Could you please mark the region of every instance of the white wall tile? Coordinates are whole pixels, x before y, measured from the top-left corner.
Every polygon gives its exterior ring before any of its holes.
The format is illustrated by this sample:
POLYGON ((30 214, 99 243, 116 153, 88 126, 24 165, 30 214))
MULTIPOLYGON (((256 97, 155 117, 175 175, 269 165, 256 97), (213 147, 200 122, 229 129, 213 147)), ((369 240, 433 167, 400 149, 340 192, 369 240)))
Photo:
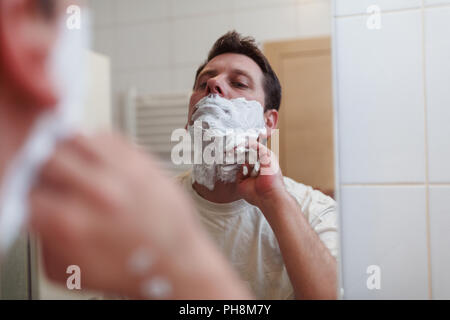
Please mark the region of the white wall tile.
POLYGON ((295 38, 297 33, 296 14, 296 5, 292 6, 286 6, 270 8, 266 8, 244 11, 244 10, 236 12, 234 18, 234 26, 239 33, 252 36, 260 43, 265 41, 295 38))
POLYGON ((101 27, 94 29, 93 38, 93 42, 92 46, 93 50, 99 53, 103 54, 107 56, 111 59, 109 63, 114 63, 114 54, 115 32, 116 28, 112 27, 101 27))
POLYGON ((88 0, 88 7, 90 8, 90 12, 92 16, 92 22, 94 26, 112 26, 116 22, 115 15, 115 1, 109 0, 88 0))
POLYGON ((232 22, 229 15, 221 14, 220 15, 208 16, 193 18, 179 19, 175 20, 171 26, 172 30, 172 34, 171 38, 174 58, 174 63, 178 65, 181 64, 195 64, 203 62, 205 60, 210 49, 216 40, 222 35, 232 29, 232 22))
POLYGON ((171 16, 175 17, 190 16, 206 15, 207 14, 222 13, 225 11, 231 11, 233 6, 232 1, 214 0, 166 0, 167 2, 171 1, 171 16))
POLYGON ((282 6, 286 5, 295 4, 297 0, 232 0, 233 6, 235 10, 247 9, 249 8, 256 9, 264 7, 271 7, 282 6))
POLYGON ((169 22, 152 23, 133 25, 125 25, 118 27, 116 40, 114 47, 116 58, 116 62, 112 65, 116 68, 124 69, 131 68, 137 68, 155 66, 168 66, 170 62, 169 31, 169 22))
POLYGON ((425 187, 342 187, 340 204, 343 272, 345 299, 428 299, 428 273, 426 235, 426 206, 425 187), (366 268, 371 265, 378 265, 381 270, 381 290, 368 290, 367 285, 368 274, 366 268))
POLYGON ((336 4, 335 8, 337 16, 343 15, 367 13, 367 7, 374 5, 378 5, 382 11, 402 9, 411 8, 419 8, 422 4, 422 0, 357 0, 359 1, 351 0, 335 0, 336 4))
POLYGON ((336 55, 339 134, 341 183, 367 183, 424 182, 425 176, 424 133, 424 109, 422 59, 421 12, 384 14, 382 30, 368 30, 364 17, 338 18, 336 24, 336 55))
POLYGON ((330 1, 319 1, 306 2, 302 2, 298 4, 297 11, 297 28, 298 36, 303 38, 306 37, 311 37, 329 35, 331 32, 331 6, 330 1))
POLYGON ((450 236, 449 232, 450 226, 450 208, 449 204, 450 194, 450 186, 444 187, 430 187, 430 222, 431 244, 431 257, 432 277, 433 299, 450 299, 450 256, 449 252, 450 244, 450 236))
POLYGON ((450 0, 424 0, 426 6, 431 5, 450 4, 450 0))
POLYGON ((129 89, 133 87, 137 89, 139 93, 148 94, 169 93, 171 86, 170 77, 171 73, 169 68, 153 69, 144 69, 125 72, 114 72, 117 81, 115 87, 115 91, 118 93, 125 93, 129 89))
POLYGON ((297 0, 297 3, 300 4, 305 4, 316 3, 320 3, 320 2, 329 4, 331 8, 331 6, 332 0, 297 0))
POLYGON ((429 173, 431 182, 450 182, 450 91, 449 91, 450 79, 450 7, 443 8, 426 9, 426 23, 425 27, 426 33, 426 59, 427 99, 429 144, 429 173))
POLYGON ((116 3, 116 12, 117 22, 129 24, 129 23, 140 22, 158 19, 159 20, 163 19, 169 16, 170 5, 168 0, 163 0, 114 0, 116 3))
POLYGON ((193 87, 194 83, 195 74, 199 65, 194 64, 189 66, 175 67, 172 70, 172 78, 171 82, 172 88, 173 93, 182 93, 191 92, 193 87))

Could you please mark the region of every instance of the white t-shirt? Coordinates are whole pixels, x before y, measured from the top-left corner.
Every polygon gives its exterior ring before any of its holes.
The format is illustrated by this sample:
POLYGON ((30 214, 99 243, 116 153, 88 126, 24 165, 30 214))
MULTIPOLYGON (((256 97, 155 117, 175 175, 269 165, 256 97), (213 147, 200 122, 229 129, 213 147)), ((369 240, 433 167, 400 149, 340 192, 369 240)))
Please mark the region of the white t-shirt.
MULTIPOLYGON (((231 203, 221 204, 211 202, 203 198, 193 189, 191 172, 187 172, 178 177, 185 188, 191 196, 195 203, 202 222, 208 232, 221 251, 228 259, 258 299, 294 299, 294 292, 275 235, 266 219, 258 207, 252 205, 242 199, 231 203)), ((302 211, 313 228, 334 257, 337 258, 338 248, 337 217, 336 203, 333 199, 310 187, 296 182, 290 178, 284 177, 284 181, 288 192, 297 200, 302 211)))

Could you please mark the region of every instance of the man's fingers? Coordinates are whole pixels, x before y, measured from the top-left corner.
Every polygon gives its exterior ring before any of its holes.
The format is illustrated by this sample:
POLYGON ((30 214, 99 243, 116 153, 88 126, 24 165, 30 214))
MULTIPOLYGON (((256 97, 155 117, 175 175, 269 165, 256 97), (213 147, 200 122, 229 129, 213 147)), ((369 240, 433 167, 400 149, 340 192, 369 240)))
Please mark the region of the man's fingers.
POLYGON ((89 136, 80 134, 76 135, 65 142, 63 146, 72 150, 85 160, 103 167, 107 167, 113 170, 117 170, 117 167, 123 167, 123 165, 129 157, 128 153, 126 148, 128 145, 125 139, 119 135, 108 132, 104 132, 89 136))
POLYGON ((90 219, 90 215, 78 205, 76 200, 56 194, 53 191, 41 189, 32 191, 29 202, 31 211, 30 222, 32 231, 38 235, 41 242, 45 249, 44 255, 47 274, 54 280, 60 280, 65 271, 66 267, 71 264, 79 264, 78 257, 80 257, 81 251, 87 240, 87 233, 91 224, 90 219))
POLYGON ((41 251, 43 264, 45 273, 48 278, 52 280, 60 283, 64 283, 67 279, 68 276, 66 272, 68 266, 73 264, 73 260, 66 260, 61 258, 61 252, 67 251, 67 248, 62 248, 58 249, 55 244, 49 241, 41 241, 41 251))
POLYGON ((250 141, 249 144, 249 148, 250 148, 257 151, 258 159, 261 165, 261 167, 266 167, 270 166, 272 160, 273 154, 270 149, 267 148, 267 147, 260 143, 256 141, 250 141))
POLYGON ((75 137, 72 142, 74 147, 81 153, 97 161, 98 166, 107 170, 115 175, 126 179, 130 178, 139 181, 144 173, 141 169, 146 168, 145 174, 149 177, 158 173, 164 169, 158 167, 157 163, 153 160, 152 156, 146 153, 143 148, 132 144, 124 137, 118 134, 107 132, 102 132, 91 137, 81 136, 75 137))
POLYGON ((70 184, 72 186, 86 187, 87 182, 86 176, 96 175, 96 170, 84 160, 82 155, 75 149, 68 144, 64 143, 58 146, 48 161, 45 163, 40 172, 40 178, 53 184, 60 185, 70 184))
POLYGON ((84 210, 80 210, 80 204, 73 200, 69 196, 57 193, 48 188, 42 188, 38 189, 35 189, 31 192, 29 201, 31 210, 31 224, 34 231, 41 232, 45 235, 51 235, 58 239, 62 238, 64 239, 66 235, 70 235, 72 230, 76 230, 83 225, 82 224, 85 219, 85 214, 84 210))
POLYGON ((60 282, 66 280, 67 277, 66 270, 69 265, 82 265, 83 260, 79 259, 84 255, 83 251, 90 245, 89 241, 95 218, 79 199, 72 196, 44 186, 38 189, 34 189, 31 193, 29 199, 31 215, 30 220, 30 227, 32 232, 37 234, 41 245, 45 271, 48 277, 53 280, 60 282))
POLYGON ((100 151, 103 145, 93 143, 93 138, 89 136, 82 134, 77 134, 65 141, 62 146, 73 149, 81 157, 85 160, 94 163, 104 163, 104 157, 102 157, 102 153, 100 151))
POLYGON ((258 160, 261 167, 260 172, 261 175, 273 175, 279 172, 280 169, 278 161, 274 153, 264 145, 258 142, 254 141, 249 141, 249 149, 257 150, 258 154, 258 160))
POLYGON ((85 197, 85 201, 89 200, 104 206, 104 208, 115 209, 118 202, 122 201, 124 195, 122 191, 122 186, 116 182, 117 178, 115 173, 107 168, 99 167, 92 163, 85 161, 78 151, 70 146, 64 145, 57 148, 50 160, 45 164, 40 173, 38 188, 47 185, 47 188, 51 186, 62 189, 60 191, 70 194, 76 197, 85 197))
POLYGON ((246 179, 251 177, 251 173, 253 169, 253 166, 247 163, 243 164, 242 164, 239 170, 237 175, 237 179, 238 181, 242 181, 246 179))
POLYGON ((118 158, 119 160, 128 156, 121 151, 124 149, 124 139, 120 135, 107 132, 103 132, 90 136, 76 135, 70 142, 74 148, 77 148, 80 152, 89 157, 102 163, 102 165, 110 165, 116 163, 118 158))
POLYGON ((259 133, 258 140, 258 142, 261 142, 261 140, 268 139, 268 135, 267 130, 264 131, 259 133))
POLYGON ((260 162, 256 162, 250 174, 251 177, 255 177, 259 175, 261 167, 260 162))

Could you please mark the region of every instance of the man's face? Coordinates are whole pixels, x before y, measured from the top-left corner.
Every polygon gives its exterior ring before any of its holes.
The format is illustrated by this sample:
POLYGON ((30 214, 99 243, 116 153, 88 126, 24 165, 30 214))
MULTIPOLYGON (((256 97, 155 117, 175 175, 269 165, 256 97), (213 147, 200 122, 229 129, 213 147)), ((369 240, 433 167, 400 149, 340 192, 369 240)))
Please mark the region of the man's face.
POLYGON ((70 16, 66 14, 66 9, 72 4, 79 6, 85 1, 73 0, 55 0, 46 2, 34 0, 0 0, 0 49, 2 53, 0 57, 0 66, 2 70, 0 77, 0 93, 4 101, 7 94, 10 101, 2 103, 12 106, 7 108, 17 108, 20 104, 22 109, 26 107, 33 108, 34 112, 54 107, 58 102, 59 97, 54 80, 48 66, 56 43, 59 38, 61 19, 70 16))
POLYGON ((211 60, 200 73, 196 81, 193 92, 190 99, 188 117, 189 123, 194 110, 195 106, 201 99, 210 94, 218 94, 227 99, 231 99, 243 97, 249 100, 256 100, 264 107, 265 96, 263 88, 263 73, 259 66, 250 58, 241 54, 227 53, 218 56, 211 60))

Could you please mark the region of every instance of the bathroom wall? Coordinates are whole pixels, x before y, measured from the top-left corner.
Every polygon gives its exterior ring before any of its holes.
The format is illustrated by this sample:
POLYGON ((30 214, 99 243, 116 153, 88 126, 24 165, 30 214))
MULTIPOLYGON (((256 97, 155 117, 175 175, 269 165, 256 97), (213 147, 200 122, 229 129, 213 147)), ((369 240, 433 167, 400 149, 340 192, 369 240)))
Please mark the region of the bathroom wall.
POLYGON ((450 299, 450 208, 448 204, 450 195, 450 0, 335 0, 333 6, 333 31, 335 86, 335 105, 340 193, 343 278, 346 298, 365 298, 450 299), (368 289, 366 280, 369 276, 366 268, 371 265, 378 266, 381 273, 380 289, 368 289), (369 5, 376 5, 381 11, 379 18, 366 14, 369 5))
POLYGON ((120 102, 120 95, 133 85, 142 93, 156 94, 165 93, 182 93, 189 92, 193 84, 194 74, 198 66, 206 57, 207 53, 214 42, 219 36, 232 29, 247 35, 253 35, 261 44, 265 41, 328 35, 331 31, 331 0, 154 0, 89 0, 94 17, 94 50, 110 56, 112 65, 112 84, 114 106, 118 106, 120 102))

